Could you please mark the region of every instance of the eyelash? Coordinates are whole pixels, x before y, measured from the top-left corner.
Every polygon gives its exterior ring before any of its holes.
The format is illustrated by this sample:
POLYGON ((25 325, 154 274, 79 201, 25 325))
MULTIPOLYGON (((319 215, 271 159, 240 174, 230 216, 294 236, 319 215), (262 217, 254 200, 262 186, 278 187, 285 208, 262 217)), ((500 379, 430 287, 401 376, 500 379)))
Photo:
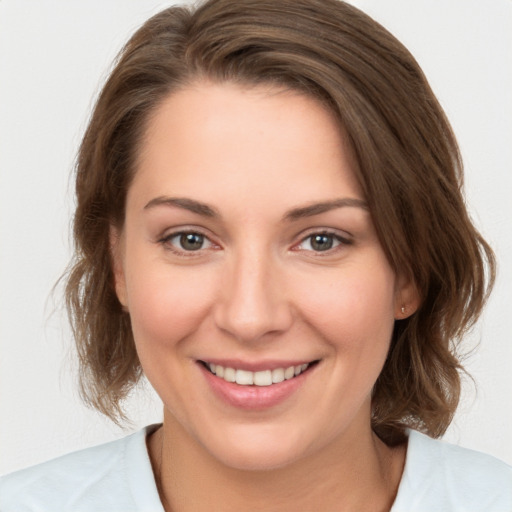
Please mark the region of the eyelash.
POLYGON ((299 243, 295 245, 293 250, 300 251, 311 252, 320 257, 330 255, 346 246, 350 245, 354 242, 350 239, 342 236, 337 232, 326 230, 320 230, 318 231, 313 231, 303 237, 299 243), (301 249, 300 246, 309 240, 309 245, 311 246, 314 237, 328 237, 335 245, 324 250, 305 249, 301 249))
POLYGON ((191 230, 183 230, 171 233, 157 240, 169 250, 180 256, 187 257, 198 257, 204 249, 207 249, 213 247, 217 249, 218 245, 211 241, 210 237, 199 231, 190 229, 191 230), (183 242, 183 237, 188 235, 195 235, 201 237, 203 244, 208 243, 210 247, 201 247, 195 250, 187 250, 182 248, 178 248, 177 245, 173 244, 173 239, 178 239, 178 243, 183 242))
MULTIPOLYGON (((183 230, 171 233, 158 240, 158 242, 165 246, 169 250, 180 256, 189 257, 196 257, 200 255, 204 249, 219 248, 219 246, 211 241, 210 237, 199 231, 190 229, 191 230, 183 230), (176 244, 180 244, 184 241, 182 238, 188 235, 195 235, 201 237, 202 246, 195 250, 189 250, 182 248, 178 248, 176 244), (204 248, 204 243, 210 244, 204 248), (178 241, 175 243, 171 242, 175 239, 178 241)), ((343 246, 347 246, 353 243, 351 239, 341 236, 339 233, 327 230, 320 230, 311 232, 302 238, 299 243, 294 245, 292 251, 301 251, 313 253, 319 256, 330 255, 339 250, 343 246), (313 237, 326 237, 330 239, 332 246, 324 250, 314 250, 312 246, 313 237), (299 247, 309 241, 310 250, 299 247)))

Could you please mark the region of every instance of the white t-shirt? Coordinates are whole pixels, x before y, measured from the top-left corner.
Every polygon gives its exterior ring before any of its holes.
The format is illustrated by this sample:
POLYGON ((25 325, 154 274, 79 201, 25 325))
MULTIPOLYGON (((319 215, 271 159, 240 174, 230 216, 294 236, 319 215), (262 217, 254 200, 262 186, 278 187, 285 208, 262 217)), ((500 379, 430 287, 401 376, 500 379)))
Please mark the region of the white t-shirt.
MULTIPOLYGON (((146 445, 146 437, 156 426, 150 426, 134 434, 119 440, 66 455, 48 462, 4 476, 0 480, 0 512, 164 512, 154 479, 146 445)), ((512 467, 490 456, 433 439, 414 431, 410 431, 404 471, 392 512, 512 512, 512 467)))

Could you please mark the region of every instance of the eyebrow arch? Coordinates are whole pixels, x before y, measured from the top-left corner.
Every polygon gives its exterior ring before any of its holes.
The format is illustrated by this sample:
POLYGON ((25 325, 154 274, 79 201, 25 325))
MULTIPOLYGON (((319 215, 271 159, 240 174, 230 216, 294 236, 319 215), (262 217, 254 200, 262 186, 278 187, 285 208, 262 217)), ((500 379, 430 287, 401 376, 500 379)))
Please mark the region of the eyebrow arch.
POLYGON ((365 210, 369 210, 367 203, 363 200, 354 198, 342 198, 329 201, 315 203, 302 207, 292 209, 284 215, 284 220, 289 221, 295 221, 299 219, 316 215, 335 209, 345 207, 354 207, 361 208, 365 210))
POLYGON ((181 208, 192 212, 202 216, 214 218, 221 216, 216 209, 204 203, 188 198, 172 197, 160 196, 151 200, 144 206, 144 210, 150 209, 161 205, 181 208))

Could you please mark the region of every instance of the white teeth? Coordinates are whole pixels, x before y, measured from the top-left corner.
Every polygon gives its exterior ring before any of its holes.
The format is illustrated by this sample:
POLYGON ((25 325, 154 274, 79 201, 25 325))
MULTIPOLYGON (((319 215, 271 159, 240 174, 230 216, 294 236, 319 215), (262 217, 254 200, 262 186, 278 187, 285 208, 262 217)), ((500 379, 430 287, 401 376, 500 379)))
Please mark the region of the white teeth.
POLYGON ((235 382, 235 370, 231 368, 225 368, 224 370, 224 374, 223 378, 228 382, 235 382))
POLYGON ((279 369, 272 370, 272 383, 279 383, 285 380, 284 373, 284 369, 282 368, 277 368, 279 369))
POLYGON ((244 385, 252 385, 254 382, 254 374, 253 372, 237 369, 236 371, 236 375, 235 379, 237 384, 244 385))
POLYGON ((305 363, 300 365, 283 368, 279 368, 272 370, 266 370, 254 372, 222 366, 218 364, 208 363, 207 365, 211 372, 217 375, 217 377, 222 378, 226 381, 232 383, 236 382, 239 385, 245 385, 268 386, 279 383, 299 375, 309 367, 309 363, 305 363))
POLYGON ((293 366, 286 368, 284 374, 285 379, 287 380, 291 379, 295 375, 293 366))
POLYGON ((258 386, 268 386, 272 384, 272 371, 268 370, 264 371, 255 372, 254 375, 254 384, 258 386))

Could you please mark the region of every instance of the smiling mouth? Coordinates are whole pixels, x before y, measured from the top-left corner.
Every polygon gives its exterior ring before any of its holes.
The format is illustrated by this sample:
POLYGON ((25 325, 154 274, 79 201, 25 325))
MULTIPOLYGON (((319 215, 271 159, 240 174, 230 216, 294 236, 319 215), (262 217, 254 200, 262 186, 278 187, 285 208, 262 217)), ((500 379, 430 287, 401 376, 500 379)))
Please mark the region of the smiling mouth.
POLYGON ((305 363, 300 365, 278 368, 253 372, 245 370, 228 367, 224 367, 218 364, 208 363, 201 361, 204 367, 211 373, 229 383, 235 383, 242 386, 270 386, 274 384, 278 384, 286 380, 290 380, 302 374, 320 361, 316 360, 309 363, 305 363))

